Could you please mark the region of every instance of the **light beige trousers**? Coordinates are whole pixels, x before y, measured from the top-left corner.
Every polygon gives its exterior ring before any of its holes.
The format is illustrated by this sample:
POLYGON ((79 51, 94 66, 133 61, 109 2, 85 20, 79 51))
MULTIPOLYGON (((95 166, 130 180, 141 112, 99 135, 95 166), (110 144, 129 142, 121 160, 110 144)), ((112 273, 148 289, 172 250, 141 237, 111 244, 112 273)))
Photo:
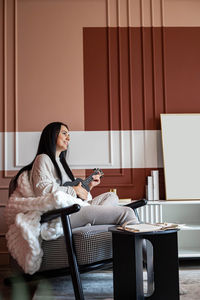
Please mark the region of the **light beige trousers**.
POLYGON ((84 226, 88 224, 95 225, 109 224, 118 225, 122 225, 124 222, 132 220, 132 224, 138 223, 138 220, 132 208, 124 206, 118 206, 118 196, 111 192, 107 192, 109 193, 104 193, 96 197, 89 202, 91 206, 85 206, 81 208, 79 212, 71 215, 70 218, 72 228, 84 226))

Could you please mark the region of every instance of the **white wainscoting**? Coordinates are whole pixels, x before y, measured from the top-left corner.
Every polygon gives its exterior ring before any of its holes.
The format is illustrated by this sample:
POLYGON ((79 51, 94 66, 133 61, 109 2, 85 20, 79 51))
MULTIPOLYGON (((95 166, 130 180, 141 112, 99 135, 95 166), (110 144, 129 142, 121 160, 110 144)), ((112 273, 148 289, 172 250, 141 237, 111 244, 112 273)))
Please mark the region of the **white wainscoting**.
MULTIPOLYGON (((132 131, 74 131, 70 132, 71 140, 67 159, 72 169, 89 169, 95 167, 108 168, 156 168, 163 167, 161 137, 160 130, 134 130, 132 131)), ((35 155, 37 150, 38 143, 40 136, 40 132, 8 132, 4 133, 0 133, 0 170, 16 170, 31 162, 35 155)))

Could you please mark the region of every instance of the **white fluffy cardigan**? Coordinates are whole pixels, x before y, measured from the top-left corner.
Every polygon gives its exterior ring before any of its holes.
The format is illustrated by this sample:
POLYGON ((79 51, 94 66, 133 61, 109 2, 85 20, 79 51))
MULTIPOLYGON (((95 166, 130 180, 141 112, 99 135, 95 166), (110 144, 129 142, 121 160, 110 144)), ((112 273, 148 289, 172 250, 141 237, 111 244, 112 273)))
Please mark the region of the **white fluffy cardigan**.
POLYGON ((60 218, 55 219, 48 223, 40 224, 41 215, 45 212, 54 209, 66 207, 77 203, 83 206, 90 205, 86 202, 84 202, 80 199, 76 198, 62 190, 56 190, 50 193, 48 193, 42 196, 36 196, 32 188, 27 171, 25 171, 18 177, 18 186, 14 192, 10 197, 6 209, 6 220, 9 228, 6 236, 8 248, 12 256, 16 259, 18 263, 23 269, 25 273, 32 274, 39 270, 41 264, 43 253, 41 246, 42 239, 49 240, 57 238, 63 234, 62 226, 60 218))

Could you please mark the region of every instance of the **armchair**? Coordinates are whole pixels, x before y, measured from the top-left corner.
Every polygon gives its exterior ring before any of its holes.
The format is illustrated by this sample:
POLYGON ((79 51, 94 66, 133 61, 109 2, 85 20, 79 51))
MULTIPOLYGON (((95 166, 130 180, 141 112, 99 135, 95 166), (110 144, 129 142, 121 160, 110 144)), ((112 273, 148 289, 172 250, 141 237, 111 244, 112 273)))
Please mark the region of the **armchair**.
MULTIPOLYGON (((66 275, 71 275, 75 297, 76 300, 84 300, 84 296, 80 277, 80 273, 86 272, 103 267, 107 264, 112 262, 112 239, 111 232, 108 231, 108 228, 114 225, 99 225, 79 227, 72 230, 70 222, 69 215, 77 212, 82 208, 77 204, 65 208, 49 211, 43 214, 41 218, 41 223, 47 222, 60 216, 62 223, 64 235, 56 240, 46 241, 42 241, 42 248, 44 252, 42 263, 40 270, 32 275, 22 273, 20 276, 26 281, 31 281, 40 279, 66 275)), ((139 207, 146 205, 147 201, 144 199, 135 201, 128 205, 130 207, 135 210, 139 207)), ((13 277, 4 279, 4 284, 12 284, 13 277)))

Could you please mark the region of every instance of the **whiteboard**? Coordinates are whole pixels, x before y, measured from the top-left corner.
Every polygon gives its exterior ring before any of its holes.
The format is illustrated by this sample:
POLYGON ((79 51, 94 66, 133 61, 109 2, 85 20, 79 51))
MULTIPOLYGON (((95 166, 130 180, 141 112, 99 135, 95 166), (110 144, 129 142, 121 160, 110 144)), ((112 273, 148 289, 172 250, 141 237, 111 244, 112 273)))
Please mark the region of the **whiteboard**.
POLYGON ((161 124, 162 142, 163 150, 164 170, 165 178, 166 200, 189 200, 200 199, 200 114, 161 114, 161 124))

